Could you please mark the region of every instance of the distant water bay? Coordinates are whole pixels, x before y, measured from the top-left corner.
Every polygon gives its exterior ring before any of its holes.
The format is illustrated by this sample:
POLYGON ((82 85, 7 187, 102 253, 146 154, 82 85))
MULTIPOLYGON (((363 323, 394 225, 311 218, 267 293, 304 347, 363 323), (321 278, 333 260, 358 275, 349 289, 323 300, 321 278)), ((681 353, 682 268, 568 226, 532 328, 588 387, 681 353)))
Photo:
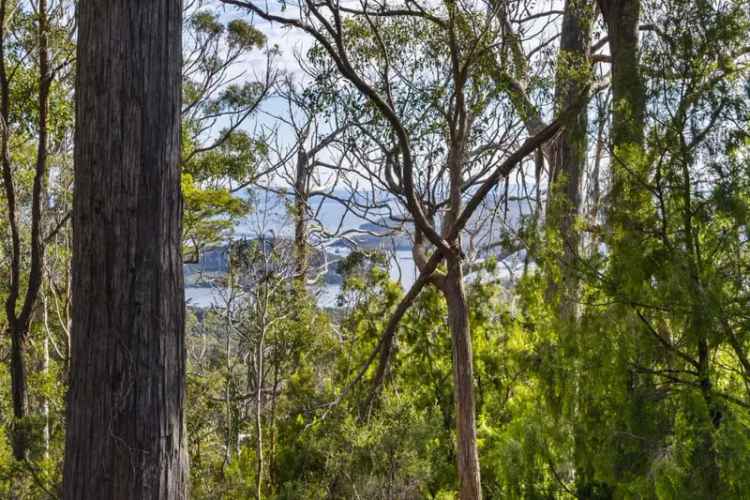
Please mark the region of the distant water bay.
MULTIPOLYGON (((243 197, 250 199, 253 209, 235 228, 234 239, 265 237, 292 238, 294 225, 288 209, 290 200, 283 196, 269 191, 255 189, 243 193, 243 197)), ((335 199, 315 195, 310 204, 315 222, 319 224, 328 232, 346 232, 362 228, 373 229, 371 222, 376 221, 389 225, 395 225, 396 221, 388 220, 388 209, 382 208, 368 212, 365 219, 335 199)), ((407 289, 413 284, 417 276, 417 270, 410 251, 404 248, 405 234, 399 240, 401 247, 389 255, 388 270, 391 278, 407 289)), ((207 308, 212 306, 221 307, 225 302, 226 291, 215 287, 186 287, 185 292, 187 304, 194 307, 207 308)), ((327 283, 314 290, 322 307, 335 307, 341 288, 339 284, 327 283)), ((394 243, 391 237, 380 239, 368 237, 366 247, 380 247, 391 251, 394 243)), ((394 216, 400 217, 402 213, 397 201, 384 194, 377 196, 380 201, 387 205, 394 216)), ((519 221, 523 212, 518 206, 510 206, 506 224, 514 224, 519 221)), ((328 255, 344 256, 349 252, 345 247, 333 246, 335 239, 326 243, 328 255)), ((497 210, 489 210, 477 217, 475 223, 483 223, 489 214, 497 217, 497 210)), ((334 192, 333 196, 342 200, 349 200, 353 195, 345 192, 334 192)), ((501 225, 490 225, 489 231, 494 232, 501 225)), ((363 197, 355 195, 355 200, 363 202, 363 197)))

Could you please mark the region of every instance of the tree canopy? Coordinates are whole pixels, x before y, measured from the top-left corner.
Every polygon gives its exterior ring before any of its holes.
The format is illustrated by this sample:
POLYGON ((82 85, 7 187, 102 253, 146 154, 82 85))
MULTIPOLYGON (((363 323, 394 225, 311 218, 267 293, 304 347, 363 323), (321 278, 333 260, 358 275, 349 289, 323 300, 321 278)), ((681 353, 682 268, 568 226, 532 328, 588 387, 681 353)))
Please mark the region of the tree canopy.
POLYGON ((0 0, 0 389, 0 498, 71 498, 93 494, 91 477, 70 478, 87 438, 126 487, 108 490, 117 498, 137 498, 150 478, 175 478, 153 498, 240 499, 718 499, 750 498, 750 45, 750 5, 747 0, 443 0, 282 1, 200 0, 159 0, 144 10, 106 9, 108 31, 127 14, 152 29, 104 38, 92 0, 79 18, 70 0, 0 0), (86 434, 80 415, 106 419, 86 434), (94 396, 117 402, 104 411, 94 396), (136 71, 126 78, 114 58, 136 71), (98 377, 80 375, 99 365, 98 377))

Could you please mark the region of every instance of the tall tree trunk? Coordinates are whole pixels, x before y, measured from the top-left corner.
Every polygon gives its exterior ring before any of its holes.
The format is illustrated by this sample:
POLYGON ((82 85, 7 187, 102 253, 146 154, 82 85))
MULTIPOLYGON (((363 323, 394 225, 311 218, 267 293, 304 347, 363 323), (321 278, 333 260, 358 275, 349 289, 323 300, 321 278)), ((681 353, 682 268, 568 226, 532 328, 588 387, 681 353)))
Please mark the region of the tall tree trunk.
MULTIPOLYGON (((641 7, 641 0, 599 0, 598 4, 605 22, 611 58, 612 119, 610 133, 610 158, 611 182, 608 196, 606 241, 609 255, 609 279, 617 285, 613 293, 619 303, 636 300, 649 285, 649 276, 645 274, 650 267, 644 260, 641 229, 651 205, 650 192, 643 187, 648 182, 648 165, 645 158, 644 145, 646 122, 646 108, 645 87, 639 63, 639 26, 641 7)), ((617 425, 627 432, 644 437, 631 445, 636 451, 619 449, 615 458, 616 479, 646 473, 649 463, 649 444, 655 432, 650 424, 654 417, 650 407, 651 403, 644 395, 653 388, 651 380, 639 377, 634 371, 627 382, 627 403, 619 415, 617 425)), ((636 360, 643 346, 636 345, 636 360)), ((627 310, 615 312, 627 314, 631 311, 627 310)))
POLYGON ((614 112, 613 117, 612 142, 615 147, 624 147, 630 144, 642 147, 644 136, 645 104, 645 91, 639 64, 639 36, 640 0, 598 0, 606 24, 612 63, 612 84, 614 112))
POLYGON ((24 351, 26 334, 16 323, 11 329, 11 352, 10 367, 13 411, 14 420, 12 434, 12 447, 14 456, 18 461, 26 458, 30 442, 29 430, 25 418, 28 412, 28 397, 24 351))
MULTIPOLYGON (((575 223, 580 214, 582 202, 583 176, 586 167, 587 149, 588 109, 583 105, 580 110, 568 118, 558 139, 550 149, 550 186, 547 209, 546 226, 547 233, 556 244, 552 246, 554 254, 547 285, 547 293, 550 303, 554 304, 562 349, 559 355, 566 359, 576 359, 585 348, 578 333, 579 299, 578 259, 582 237, 575 223)), ((592 0, 565 0, 556 81, 556 112, 561 113, 572 108, 586 91, 591 72, 590 49, 594 6, 592 0)), ((560 373, 569 403, 565 417, 572 429, 573 443, 573 455, 576 489, 586 499, 592 487, 594 469, 587 458, 585 434, 580 421, 586 409, 582 402, 586 385, 581 373, 565 363, 560 363, 564 370, 560 373)))
MULTIPOLYGON (((577 315, 578 283, 576 264, 581 238, 575 224, 581 208, 583 173, 586 167, 588 115, 587 110, 585 106, 568 120, 560 136, 552 148, 550 171, 550 192, 548 200, 547 227, 558 235, 562 246, 560 253, 560 280, 549 283, 549 291, 558 305, 559 318, 565 321, 573 321, 577 315)), ((556 105, 558 114, 572 108, 586 91, 590 69, 589 57, 593 6, 591 0, 567 0, 564 9, 556 84, 556 105)))
MULTIPOLYGON (((45 329, 45 335, 43 339, 42 350, 42 358, 40 368, 45 378, 49 377, 50 355, 50 339, 52 332, 49 325, 47 293, 42 293, 44 323, 45 329)), ((42 409, 43 427, 42 434, 44 454, 44 459, 49 458, 50 444, 50 408, 48 394, 42 394, 42 409)))
POLYGON ((75 196, 73 210, 73 337, 64 470, 64 499, 161 499, 178 500, 186 498, 187 464, 184 423, 185 374, 184 311, 181 247, 181 210, 179 162, 182 6, 180 0, 80 0, 78 7, 75 160, 75 196))
MULTIPOLYGON (((232 318, 231 313, 232 299, 226 304, 225 317, 225 324, 224 329, 226 336, 224 348, 224 368, 225 372, 224 389, 225 432, 224 443, 224 458, 221 470, 221 478, 225 479, 226 469, 232 461, 233 445, 239 439, 233 439, 234 429, 234 415, 232 401, 232 355, 231 344, 232 318)), ((233 297, 233 293, 230 293, 230 297, 233 297)))
MULTIPOLYGON (((700 466, 696 467, 705 498, 720 498, 722 489, 721 475, 719 457, 717 452, 714 432, 719 429, 722 418, 722 412, 713 395, 713 386, 710 373, 710 355, 708 341, 704 338, 700 338, 698 342, 698 362, 699 384, 711 425, 706 425, 698 430, 699 442, 701 462, 700 466)), ((703 321, 699 318, 698 323, 703 321)))
MULTIPOLYGON (((455 105, 455 120, 449 123, 450 146, 447 157, 450 191, 450 205, 444 221, 443 236, 447 238, 450 251, 445 257, 447 268, 444 277, 435 279, 446 300, 448 312, 447 317, 452 339, 452 362, 456 416, 457 464, 459 483, 459 499, 464 500, 481 500, 482 496, 480 468, 476 432, 472 343, 462 264, 463 254, 459 232, 453 236, 449 235, 463 213, 462 185, 464 181, 466 153, 469 133, 473 122, 473 117, 466 104, 463 78, 459 69, 453 65, 453 77, 456 88, 455 105)), ((457 40, 451 35, 451 52, 456 54, 457 40)), ((457 59, 454 54, 454 63, 457 59)))
POLYGON ((457 450, 457 462, 459 478, 459 492, 461 500, 478 500, 482 498, 476 431, 472 345, 469 321, 469 312, 463 282, 463 273, 460 258, 452 256, 448 259, 448 270, 442 286, 448 309, 448 323, 452 337, 454 394, 456 414, 457 450))
POLYGON ((261 500, 262 496, 263 476, 264 472, 263 461, 263 439, 262 434, 263 430, 262 413, 263 400, 262 393, 263 388, 264 360, 263 352, 264 348, 265 332, 265 325, 260 325, 261 331, 256 348, 255 357, 256 377, 255 408, 255 416, 254 414, 256 437, 256 496, 257 500, 261 500))
POLYGON ((299 284, 304 288, 308 266, 307 227, 307 207, 309 195, 308 192, 308 156, 304 148, 304 144, 300 140, 299 150, 297 154, 297 158, 294 189, 294 218, 295 222, 294 241, 295 277, 299 284))
POLYGON ((277 358, 274 362, 274 370, 272 391, 271 396, 270 419, 269 426, 270 430, 269 457, 269 464, 268 468, 269 474, 269 484, 272 488, 277 476, 276 465, 276 443, 277 435, 276 431, 277 407, 277 395, 279 388, 279 361, 277 358))
POLYGON ((26 375, 25 350, 33 312, 38 297, 42 279, 42 266, 44 255, 44 246, 41 235, 42 217, 42 205, 46 192, 47 162, 47 123, 49 92, 53 76, 49 69, 47 0, 39 0, 37 6, 37 36, 39 63, 39 91, 37 96, 38 112, 38 129, 37 150, 31 200, 30 255, 26 289, 20 304, 21 290, 21 241, 18 223, 18 209, 9 149, 10 135, 10 83, 6 69, 5 48, 7 0, 0 0, 0 128, 1 140, 0 150, 8 220, 11 236, 11 275, 9 292, 5 302, 5 308, 11 339, 11 353, 10 368, 14 417, 12 443, 14 457, 19 461, 27 457, 30 440, 28 423, 24 421, 28 413, 28 395, 26 375))
POLYGON ((639 239, 632 234, 639 225, 644 212, 642 208, 648 203, 650 193, 641 187, 647 175, 644 159, 645 99, 645 89, 639 65, 639 30, 640 0, 598 0, 606 24, 612 61, 612 106, 611 151, 610 162, 612 173, 612 181, 609 196, 609 233, 615 236, 608 241, 612 249, 612 272, 615 278, 620 278, 631 285, 627 289, 634 290, 645 281, 646 277, 639 274, 639 270, 645 267, 637 265, 642 252, 639 239))

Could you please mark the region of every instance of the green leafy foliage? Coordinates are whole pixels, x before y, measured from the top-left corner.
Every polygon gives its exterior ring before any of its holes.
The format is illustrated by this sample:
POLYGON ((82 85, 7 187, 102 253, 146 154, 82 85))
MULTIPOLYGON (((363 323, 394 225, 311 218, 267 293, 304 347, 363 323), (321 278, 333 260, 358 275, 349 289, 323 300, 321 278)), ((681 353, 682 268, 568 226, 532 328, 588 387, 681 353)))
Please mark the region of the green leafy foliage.
MULTIPOLYGON (((602 166, 613 178, 599 214, 577 213, 572 225, 581 240, 574 264, 566 261, 559 216, 572 208, 565 200, 535 200, 547 194, 540 185, 523 203, 539 202, 534 212, 519 215, 519 227, 503 230, 499 247, 524 251, 525 266, 516 280, 505 275, 501 257, 465 263, 474 364, 477 428, 484 498, 496 499, 742 499, 750 497, 750 282, 750 105, 746 2, 642 1, 644 27, 637 62, 644 85, 642 118, 627 100, 585 111, 607 126, 598 141, 607 154, 602 166), (566 302, 575 301, 575 314, 560 312, 566 302), (573 275, 575 294, 560 283, 573 275)), ((335 309, 318 305, 315 286, 296 277, 290 241, 232 241, 233 229, 254 207, 244 191, 262 172, 272 143, 242 124, 270 94, 269 82, 221 80, 220 75, 246 56, 266 50, 266 36, 247 22, 201 6, 186 17, 186 45, 202 57, 186 58, 182 139, 183 252, 194 261, 207 246, 227 245, 233 253, 229 273, 212 283, 223 302, 211 308, 188 308, 186 421, 192 499, 450 499, 457 498, 453 356, 445 302, 436 286, 426 286, 400 322, 383 386, 373 393, 381 334, 405 291, 389 277, 386 254, 356 249, 335 264, 344 279, 335 309)), ((44 498, 60 492, 70 328, 70 231, 65 225, 46 244, 43 298, 35 309, 27 347, 30 416, 19 422, 12 418, 9 363, 0 362, 0 497, 44 498), (8 439, 14 425, 27 427, 31 442, 28 461, 14 461, 8 439)), ((380 80, 386 69, 399 79, 388 88, 392 102, 413 134, 418 186, 443 165, 448 127, 440 109, 457 97, 448 74, 445 31, 412 10, 412 15, 343 17, 345 42, 355 68, 387 89, 380 80)), ((579 83, 597 78, 588 61, 569 55, 531 60, 508 39, 484 40, 491 35, 476 29, 488 15, 449 2, 424 11, 451 19, 462 51, 472 51, 471 41, 493 47, 471 68, 469 109, 475 116, 468 145, 482 146, 507 122, 509 134, 524 116, 508 93, 530 69, 538 69, 524 84, 534 104, 545 105, 558 78, 579 83)), ((33 15, 21 2, 9 2, 19 13, 8 22, 7 59, 15 68, 11 91, 10 156, 19 206, 22 244, 29 240, 28 207, 34 166, 38 91, 33 15)), ((316 72, 302 96, 323 119, 355 112, 361 121, 343 133, 342 146, 392 145, 392 132, 376 108, 342 82, 320 44, 311 46, 305 57, 316 72)), ((50 90, 50 165, 43 224, 47 235, 71 205, 72 74, 63 71, 50 90)), ((49 32, 56 50, 68 54, 74 49, 61 20, 49 32)), ((9 282, 7 237, 0 246, 0 283, 9 282)), ((10 338, 0 337, 0 360, 9 359, 10 338)), ((6 204, 0 204, 0 232, 7 234, 6 204)), ((7 327, 6 311, 0 309, 0 327, 7 327)))

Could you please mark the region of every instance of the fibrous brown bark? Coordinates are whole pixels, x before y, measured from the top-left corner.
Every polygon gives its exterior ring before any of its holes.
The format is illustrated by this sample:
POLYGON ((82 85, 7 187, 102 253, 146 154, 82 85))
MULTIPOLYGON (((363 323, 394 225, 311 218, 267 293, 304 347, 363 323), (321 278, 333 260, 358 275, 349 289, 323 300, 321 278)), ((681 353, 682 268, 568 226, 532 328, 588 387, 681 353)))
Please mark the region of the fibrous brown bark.
POLYGON ((71 371, 64 470, 64 499, 186 499, 187 459, 183 418, 185 391, 184 309, 181 246, 181 210, 179 156, 182 6, 180 0, 82 0, 78 6, 75 161, 75 195, 73 211, 73 305, 71 371))

